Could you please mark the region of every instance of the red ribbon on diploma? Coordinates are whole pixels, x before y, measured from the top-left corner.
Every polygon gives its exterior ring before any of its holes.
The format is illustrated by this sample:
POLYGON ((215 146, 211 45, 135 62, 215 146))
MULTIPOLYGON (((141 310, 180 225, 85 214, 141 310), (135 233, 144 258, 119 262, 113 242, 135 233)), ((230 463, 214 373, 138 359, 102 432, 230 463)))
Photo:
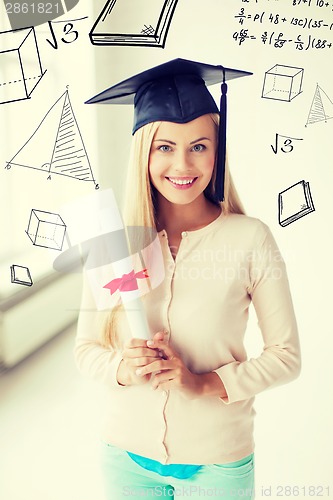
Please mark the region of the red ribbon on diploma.
POLYGON ((144 270, 135 273, 133 269, 130 273, 124 275, 120 278, 116 278, 111 281, 103 287, 110 290, 111 295, 118 290, 122 292, 137 290, 138 288, 137 279, 141 279, 148 278, 147 269, 142 269, 144 270))

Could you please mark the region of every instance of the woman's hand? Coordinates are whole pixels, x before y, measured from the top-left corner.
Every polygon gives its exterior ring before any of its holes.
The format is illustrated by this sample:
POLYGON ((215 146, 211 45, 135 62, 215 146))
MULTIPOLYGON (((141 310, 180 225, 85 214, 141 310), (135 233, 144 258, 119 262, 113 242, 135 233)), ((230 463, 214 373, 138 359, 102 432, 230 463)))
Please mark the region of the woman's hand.
POLYGON ((168 345, 164 340, 164 336, 162 332, 158 332, 154 337, 152 341, 147 341, 147 346, 152 349, 159 351, 164 354, 163 358, 155 356, 160 359, 152 359, 149 364, 136 369, 136 374, 138 378, 143 378, 144 380, 154 372, 156 372, 152 381, 152 388, 161 390, 178 389, 189 399, 193 399, 202 395, 202 380, 201 375, 193 374, 186 366, 177 352, 168 345))
POLYGON ((156 349, 147 347, 147 341, 142 339, 135 338, 131 338, 127 344, 124 347, 122 354, 123 359, 118 367, 117 376, 117 380, 120 385, 134 385, 146 383, 150 380, 151 376, 150 372, 143 376, 138 376, 135 371, 140 367, 148 366, 157 359, 160 359, 160 352, 156 349))

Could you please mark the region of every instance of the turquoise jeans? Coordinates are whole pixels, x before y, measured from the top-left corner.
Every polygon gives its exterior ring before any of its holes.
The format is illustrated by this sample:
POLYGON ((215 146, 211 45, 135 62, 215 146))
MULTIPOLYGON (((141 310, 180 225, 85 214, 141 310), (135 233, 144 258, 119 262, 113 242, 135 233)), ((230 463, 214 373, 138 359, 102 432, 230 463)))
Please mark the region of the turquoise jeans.
POLYGON ((134 500, 138 498, 156 499, 160 498, 172 500, 188 498, 190 500, 200 500, 209 497, 220 500, 254 500, 254 458, 253 454, 238 461, 226 464, 212 464, 204 465, 198 472, 188 479, 179 479, 169 476, 164 477, 155 472, 146 470, 131 459, 125 451, 114 446, 101 442, 101 462, 106 494, 106 500, 134 500))

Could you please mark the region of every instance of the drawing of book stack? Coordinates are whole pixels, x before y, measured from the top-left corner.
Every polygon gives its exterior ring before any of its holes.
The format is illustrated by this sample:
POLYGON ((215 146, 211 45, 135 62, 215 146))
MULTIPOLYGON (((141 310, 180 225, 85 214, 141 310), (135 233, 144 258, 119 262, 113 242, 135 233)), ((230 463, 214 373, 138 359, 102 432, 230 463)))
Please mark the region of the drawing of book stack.
POLYGON ((10 265, 11 277, 11 282, 14 283, 27 286, 32 286, 33 284, 29 268, 25 266, 17 265, 12 265, 11 267, 10 265))
POLYGON ((302 180, 283 191, 279 195, 278 201, 279 205, 279 224, 284 227, 292 223, 302 217, 314 211, 315 211, 309 185, 309 183, 302 180))
POLYGON ((12 159, 7 164, 6 168, 9 169, 13 166, 18 166, 30 168, 43 171, 47 173, 49 178, 51 178, 51 174, 55 174, 74 178, 78 180, 94 182, 95 188, 99 188, 95 181, 90 163, 69 97, 67 89, 63 95, 56 101, 43 118, 34 132, 12 159))
POLYGON ((164 48, 166 39, 170 25, 178 0, 108 0, 96 21, 89 35, 92 44, 101 45, 147 46, 164 48))

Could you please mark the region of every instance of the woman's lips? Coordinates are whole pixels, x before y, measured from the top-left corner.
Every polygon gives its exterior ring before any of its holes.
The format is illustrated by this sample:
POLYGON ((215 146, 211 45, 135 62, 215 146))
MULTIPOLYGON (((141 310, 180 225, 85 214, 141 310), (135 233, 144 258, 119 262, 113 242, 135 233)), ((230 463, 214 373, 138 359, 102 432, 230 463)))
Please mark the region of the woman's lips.
POLYGON ((186 189, 190 189, 193 185, 194 184, 198 177, 166 177, 166 178, 174 188, 183 190, 186 189))

